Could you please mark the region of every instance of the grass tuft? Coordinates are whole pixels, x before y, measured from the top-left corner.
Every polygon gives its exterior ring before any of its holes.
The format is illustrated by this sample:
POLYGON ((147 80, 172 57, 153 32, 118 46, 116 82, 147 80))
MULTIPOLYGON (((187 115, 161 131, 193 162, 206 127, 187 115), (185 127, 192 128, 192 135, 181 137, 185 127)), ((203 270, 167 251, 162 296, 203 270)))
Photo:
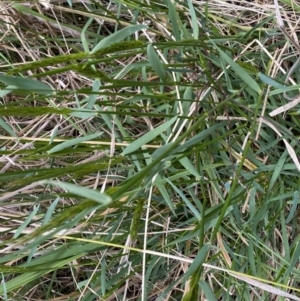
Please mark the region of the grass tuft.
POLYGON ((299 74, 295 72, 298 62, 297 30, 300 8, 296 1, 255 1, 164 1, 138 2, 133 0, 99 1, 80 0, 60 1, 1 1, 0 29, 2 33, 0 57, 0 188, 1 300, 132 300, 143 301, 184 300, 300 300, 299 248, 299 169, 298 149, 300 132, 298 88, 299 74))

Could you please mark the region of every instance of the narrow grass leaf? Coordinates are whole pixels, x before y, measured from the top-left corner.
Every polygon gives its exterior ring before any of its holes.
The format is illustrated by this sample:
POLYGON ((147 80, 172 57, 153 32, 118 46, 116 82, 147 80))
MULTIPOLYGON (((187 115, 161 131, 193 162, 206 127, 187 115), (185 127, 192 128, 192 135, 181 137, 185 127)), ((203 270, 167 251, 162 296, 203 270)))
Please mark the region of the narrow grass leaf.
POLYGON ((96 133, 82 137, 69 140, 68 140, 57 145, 48 151, 48 154, 52 154, 53 153, 58 152, 72 146, 77 145, 83 142, 92 140, 102 135, 104 133, 102 132, 98 132, 100 133, 96 133))
POLYGON ((225 61, 226 63, 230 65, 230 66, 241 79, 251 88, 256 92, 259 93, 261 92, 261 89, 254 79, 248 74, 246 70, 245 70, 241 67, 235 62, 224 52, 217 46, 215 45, 220 55, 225 61))
POLYGON ((31 248, 29 253, 27 257, 26 263, 28 266, 31 262, 33 257, 36 253, 37 249, 38 246, 36 246, 38 245, 34 246, 31 248))
POLYGON ((96 93, 98 93, 101 86, 100 80, 98 79, 96 79, 93 84, 92 88, 92 92, 96 92, 95 94, 90 94, 85 101, 87 104, 86 108, 88 109, 92 109, 98 97, 98 95, 96 93))
POLYGON ((10 126, 0 117, 0 127, 1 127, 6 131, 12 136, 17 138, 18 137, 10 126))
POLYGON ((124 150, 123 155, 126 155, 133 152, 144 145, 145 144, 152 140, 159 135, 165 131, 177 120, 177 115, 170 120, 159 126, 133 142, 124 150))
POLYGON ((83 47, 84 51, 88 53, 89 51, 89 44, 86 38, 86 34, 85 36, 88 27, 89 27, 94 20, 94 18, 90 18, 86 23, 82 30, 80 37, 81 35, 81 40, 83 47))
POLYGON ((138 229, 141 219, 142 212, 143 210, 143 206, 145 202, 145 201, 142 197, 137 203, 135 208, 134 211, 132 219, 130 233, 132 240, 135 240, 137 237, 138 229))
MULTIPOLYGON (((176 218, 175 208, 173 203, 167 190, 165 186, 157 183, 155 185, 159 190, 162 195, 164 200, 167 204, 174 215, 176 218)), ((156 180, 160 180, 161 178, 158 174, 156 180)))
POLYGON ((225 65, 224 62, 224 60, 220 60, 221 65, 223 70, 226 81, 225 80, 227 87, 228 91, 234 91, 233 86, 232 88, 231 77, 228 73, 228 70, 225 65))
MULTIPOLYGON (((277 272, 277 276, 274 280, 274 282, 278 282, 277 281, 282 275, 285 270, 286 272, 286 267, 291 260, 292 253, 291 250, 291 246, 293 249, 293 244, 290 244, 291 239, 290 238, 290 233, 286 233, 289 231, 283 231, 285 230, 281 231, 282 239, 282 247, 284 251, 285 255, 284 258, 286 261, 286 265, 283 259, 282 261, 283 265, 282 263, 281 269, 277 272)), ((281 210, 280 215, 281 229, 286 229, 285 216, 285 212, 281 210)), ((282 197, 282 201, 281 203, 285 202, 282 197)), ((281 207, 282 209, 282 204, 281 207)))
POLYGON ((3 274, 4 273, 0 273, 2 274, 2 279, 1 283, 3 288, 3 297, 5 301, 9 300, 8 299, 7 294, 6 284, 6 280, 3 274))
POLYGON ((171 25, 173 35, 174 35, 176 41, 180 41, 181 40, 179 28, 177 20, 180 19, 176 10, 174 6, 176 3, 169 0, 167 0, 168 7, 168 11, 170 19, 172 26, 171 25))
POLYGON ((189 231, 187 235, 184 235, 185 232, 183 230, 182 236, 181 236, 177 239, 172 240, 172 241, 165 245, 168 246, 173 246, 178 243, 185 243, 187 241, 196 237, 198 238, 199 237, 199 233, 195 232, 193 232, 189 231))
POLYGON ((273 22, 274 18, 274 15, 272 14, 268 17, 264 18, 263 17, 261 22, 256 22, 254 26, 251 26, 249 30, 247 30, 245 34, 241 31, 241 35, 243 40, 248 41, 246 40, 250 39, 256 34, 257 30, 262 30, 260 29, 265 27, 268 22, 273 22))
POLYGON ((255 255, 256 257, 253 245, 253 241, 251 240, 249 240, 248 245, 248 256, 251 270, 251 274, 253 275, 257 275, 256 264, 255 255))
POLYGON ((86 119, 95 117, 99 114, 91 110, 79 109, 81 110, 74 110, 68 114, 71 116, 82 119, 86 119))
POLYGON ((187 157, 185 157, 179 160, 180 162, 190 174, 195 176, 196 178, 200 178, 200 174, 199 173, 195 168, 195 167, 187 157))
POLYGON ((270 86, 273 87, 280 89, 284 89, 285 88, 284 85, 281 84, 272 78, 269 78, 271 77, 264 75, 266 74, 259 73, 258 76, 261 81, 270 86))
POLYGON ((62 188, 63 189, 81 197, 92 200, 103 205, 107 205, 111 203, 112 201, 111 197, 103 193, 101 193, 95 190, 83 187, 77 185, 64 182, 50 181, 46 181, 41 183, 46 184, 47 184, 62 188))
POLYGON ((6 84, 16 88, 18 90, 23 90, 33 92, 37 94, 48 95, 53 93, 55 91, 46 84, 33 79, 22 77, 17 77, 5 75, 0 75, 0 81, 6 84))
POLYGON ((45 215, 43 220, 42 225, 46 225, 50 220, 57 205, 60 199, 58 196, 51 204, 48 209, 45 215))
POLYGON ((270 91, 269 95, 272 96, 279 95, 277 94, 282 94, 284 92, 288 92, 299 91, 300 87, 300 84, 296 84, 294 85, 288 86, 284 86, 271 91, 270 91))
POLYGON ((184 296, 181 301, 190 301, 199 300, 199 292, 200 294, 199 284, 197 283, 193 283, 193 285, 190 285, 189 290, 184 296))
POLYGON ((58 129, 59 129, 59 124, 57 124, 51 132, 50 137, 49 143, 50 145, 52 144, 54 139, 56 138, 58 129))
POLYGON ((282 155, 281 157, 276 164, 271 178, 269 184, 268 191, 271 191, 277 180, 280 175, 286 160, 286 155, 282 155))
POLYGON ((196 218, 200 221, 201 217, 200 213, 199 212, 186 196, 185 196, 183 192, 173 184, 170 180, 166 179, 166 180, 173 188, 179 195, 183 201, 184 201, 187 206, 191 211, 196 218))
POLYGON ((149 300, 149 292, 155 283, 153 283, 153 277, 155 280, 155 272, 157 272, 156 268, 160 266, 159 260, 160 262, 161 260, 161 258, 157 258, 153 257, 149 263, 147 263, 147 270, 145 275, 145 279, 144 283, 146 284, 143 291, 144 294, 143 297, 144 300, 149 300))
MULTIPOLYGON (((164 152, 165 149, 167 149, 174 144, 174 142, 170 142, 170 143, 165 144, 158 148, 153 152, 151 156, 154 161, 158 156, 160 156, 160 154, 164 152)), ((174 152, 175 154, 175 151, 171 151, 173 152, 170 152, 169 156, 171 156, 174 152)))
POLYGON ((149 61, 152 67, 162 81, 166 81, 165 71, 161 62, 161 61, 154 48, 150 43, 147 47, 147 53, 149 61))
POLYGON ((103 258, 101 262, 101 291, 102 295, 105 295, 106 291, 107 282, 106 277, 107 276, 106 271, 106 258, 104 255, 103 258))
POLYGON ((286 219, 286 224, 290 223, 290 222, 296 215, 296 210, 298 206, 299 198, 299 192, 297 191, 293 193, 292 208, 291 206, 290 211, 288 217, 286 219))
POLYGON ((113 44, 123 40, 128 37, 134 33, 139 30, 145 29, 148 27, 145 25, 133 25, 124 28, 118 31, 113 34, 109 35, 103 39, 95 46, 91 52, 92 53, 93 53, 101 49, 109 46, 113 44))
POLYGON ((211 246, 209 245, 211 244, 205 244, 199 251, 197 255, 191 264, 189 268, 185 274, 184 277, 183 281, 186 280, 199 270, 199 267, 200 269, 203 263, 204 263, 211 246))
POLYGON ((40 207, 41 206, 36 206, 34 209, 28 216, 25 220, 19 227, 15 233, 13 237, 13 238, 17 238, 23 231, 28 225, 36 215, 40 207))
MULTIPOLYGON (((73 259, 69 258, 59 261, 50 262, 46 262, 47 266, 46 268, 41 271, 37 271, 33 272, 31 271, 36 269, 31 267, 25 268, 21 268, 15 267, 16 271, 14 272, 18 273, 22 273, 23 274, 10 280, 6 282, 6 286, 7 292, 17 289, 25 285, 26 285, 36 279, 38 279, 44 275, 54 270, 56 270, 68 264, 79 257, 77 254, 73 259)), ((4 289, 1 285, 0 288, 0 294, 3 294, 4 289)), ((13 267, 8 267, 6 268, 11 268, 12 272, 6 271, 11 274, 14 273, 13 269, 15 268, 13 267)), ((0 273, 2 268, 0 266, 0 273)))
POLYGON ((165 150, 158 155, 157 155, 155 159, 154 158, 152 163, 146 166, 136 174, 135 175, 130 177, 125 181, 123 183, 121 187, 112 195, 115 199, 119 197, 125 192, 132 188, 133 185, 136 185, 142 181, 151 171, 154 167, 156 168, 159 163, 167 157, 168 157, 171 152, 188 136, 196 129, 199 128, 199 127, 208 116, 209 115, 205 113, 199 117, 194 124, 189 127, 187 131, 186 131, 181 135, 179 136, 177 140, 170 144, 167 145, 169 146, 163 149, 165 150))
POLYGON ((300 257, 300 242, 297 242, 296 245, 295 250, 294 250, 292 258, 288 268, 285 273, 285 276, 284 277, 288 276, 292 271, 294 267, 296 268, 294 269, 299 269, 295 266, 300 257))
POLYGON ((204 281, 202 279, 199 283, 199 285, 203 292, 207 300, 212 301, 216 301, 218 300, 215 296, 212 290, 211 291, 211 287, 204 281))
POLYGON ((181 152, 192 147, 193 146, 200 143, 203 139, 217 131, 217 129, 221 129, 225 126, 227 125, 227 121, 224 121, 212 126, 207 129, 200 131, 200 128, 198 129, 199 133, 194 136, 190 139, 185 142, 177 148, 176 147, 176 152, 181 152))
POLYGON ((193 32, 193 38, 197 40, 199 37, 199 33, 198 18, 197 18, 195 10, 193 4, 191 0, 188 0, 189 11, 191 16, 192 26, 191 25, 193 32))

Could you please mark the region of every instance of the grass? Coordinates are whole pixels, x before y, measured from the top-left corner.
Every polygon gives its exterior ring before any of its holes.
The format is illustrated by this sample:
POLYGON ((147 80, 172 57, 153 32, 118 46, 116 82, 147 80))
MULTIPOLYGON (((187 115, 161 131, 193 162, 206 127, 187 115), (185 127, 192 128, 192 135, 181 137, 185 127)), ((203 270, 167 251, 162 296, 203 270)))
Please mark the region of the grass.
MULTIPOLYGON (((28 1, 1 1, 0 130, 1 247, 0 268, 1 275, 0 300, 139 300, 143 301, 182 300, 300 300, 299 245, 299 185, 298 138, 300 134, 297 100, 287 108, 284 93, 297 97, 299 77, 298 71, 285 78, 300 54, 276 25, 275 8, 272 1, 182 1, 79 1, 28 1)), ((281 0, 278 5, 288 34, 297 42, 297 29, 300 7, 296 1, 281 0)))

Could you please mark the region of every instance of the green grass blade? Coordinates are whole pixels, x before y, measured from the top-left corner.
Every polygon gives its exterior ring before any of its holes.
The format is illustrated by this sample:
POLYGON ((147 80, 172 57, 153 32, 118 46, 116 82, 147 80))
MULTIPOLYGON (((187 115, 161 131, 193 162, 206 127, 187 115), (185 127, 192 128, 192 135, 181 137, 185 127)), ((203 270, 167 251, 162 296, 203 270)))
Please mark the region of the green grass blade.
POLYGON ((12 88, 15 87, 15 90, 29 91, 37 94, 46 95, 50 95, 54 93, 54 90, 47 85, 47 84, 31 79, 23 77, 16 77, 5 75, 0 75, 0 81, 8 85, 12 88))
POLYGON ((147 52, 148 58, 152 67, 162 81, 166 81, 165 71, 159 58, 154 48, 150 43, 147 47, 147 52))
POLYGON ((99 133, 90 134, 83 137, 72 139, 61 143, 52 148, 47 152, 50 154, 54 154, 52 153, 58 152, 65 149, 66 148, 77 145, 83 142, 92 140, 96 138, 97 138, 103 134, 103 132, 99 132, 99 133))
POLYGON ((238 77, 242 79, 248 86, 256 92, 259 93, 261 93, 261 89, 257 83, 246 71, 246 70, 241 67, 235 62, 224 52, 217 46, 215 46, 223 60, 228 64, 229 64, 232 69, 233 70, 234 70, 238 77))
POLYGON ((45 184, 56 186, 71 192, 72 193, 81 197, 89 199, 101 204, 104 206, 106 206, 112 202, 112 200, 110 196, 106 195, 107 194, 99 193, 98 191, 75 185, 64 182, 48 181, 46 181, 45 184))
POLYGON ((145 25, 133 25, 124 28, 108 36, 103 39, 95 46, 91 52, 92 53, 94 53, 115 43, 122 41, 139 30, 145 29, 148 27, 145 25))
POLYGON ((213 292, 211 288, 208 284, 208 283, 202 280, 199 283, 199 285, 202 290, 204 294, 207 299, 208 300, 212 301, 216 301, 218 300, 213 292))
POLYGON ((0 127, 1 127, 6 131, 12 136, 17 138, 17 135, 16 134, 10 126, 1 118, 0 119, 0 127))
POLYGON ((17 238, 29 224, 36 215, 40 208, 39 206, 36 206, 33 210, 28 216, 25 220, 24 223, 22 223, 16 231, 13 237, 13 238, 17 238))
POLYGON ((199 37, 199 31, 198 18, 197 18, 194 6, 191 0, 186 1, 188 2, 189 12, 190 10, 192 24, 191 25, 193 33, 193 38, 197 40, 199 37))
POLYGON ((146 134, 142 137, 133 142, 124 150, 123 155, 128 155, 128 154, 133 152, 144 145, 145 144, 151 141, 156 137, 165 131, 177 120, 177 116, 173 117, 173 118, 154 129, 146 134))

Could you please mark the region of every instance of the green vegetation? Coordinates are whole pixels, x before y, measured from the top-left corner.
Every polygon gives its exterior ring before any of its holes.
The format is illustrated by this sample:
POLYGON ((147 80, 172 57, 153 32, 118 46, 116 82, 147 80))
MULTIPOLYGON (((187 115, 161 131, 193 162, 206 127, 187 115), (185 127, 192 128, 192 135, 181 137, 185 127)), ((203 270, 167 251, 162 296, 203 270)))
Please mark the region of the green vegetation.
POLYGON ((299 243, 299 204, 300 186, 298 154, 300 132, 298 92, 300 80, 295 64, 299 55, 295 46, 300 8, 296 1, 279 0, 279 11, 285 25, 285 34, 279 29, 273 1, 187 1, 154 0, 150 2, 133 0, 97 1, 92 0, 40 1, 1 1, 0 104, 0 234, 1 300, 75 300, 88 301, 139 300, 143 301, 184 300, 300 300, 299 243))

